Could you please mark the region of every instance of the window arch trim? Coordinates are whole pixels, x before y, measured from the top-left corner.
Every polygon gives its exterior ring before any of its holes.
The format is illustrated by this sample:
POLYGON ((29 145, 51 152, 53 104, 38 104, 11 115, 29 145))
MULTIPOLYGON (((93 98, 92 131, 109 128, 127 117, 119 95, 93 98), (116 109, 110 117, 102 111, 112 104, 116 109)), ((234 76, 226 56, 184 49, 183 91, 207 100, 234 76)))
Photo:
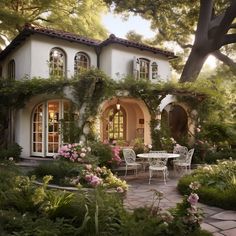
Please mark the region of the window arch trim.
POLYGON ((82 51, 80 51, 76 53, 74 57, 74 73, 75 75, 80 73, 82 69, 83 70, 87 70, 89 69, 91 65, 91 61, 89 55, 86 53, 82 51), (82 59, 81 59, 78 57, 82 57, 82 59))
POLYGON ((52 47, 49 54, 49 75, 55 77, 66 77, 66 76, 67 58, 66 53, 62 48, 58 47, 52 47), (59 53, 60 57, 57 62, 55 58, 58 55, 52 55, 53 53, 57 53, 55 52, 59 53), (61 59, 62 61, 59 60, 61 59))
POLYGON ((148 80, 150 75, 150 60, 146 58, 139 58, 139 65, 140 69, 139 74, 140 79, 144 79, 148 80))

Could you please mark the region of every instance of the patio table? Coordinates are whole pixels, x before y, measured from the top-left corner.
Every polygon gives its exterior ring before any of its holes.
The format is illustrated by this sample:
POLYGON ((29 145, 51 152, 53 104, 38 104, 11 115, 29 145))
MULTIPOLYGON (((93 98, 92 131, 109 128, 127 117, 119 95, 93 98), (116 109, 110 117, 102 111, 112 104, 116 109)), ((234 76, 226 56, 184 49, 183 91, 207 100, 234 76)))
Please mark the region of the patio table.
MULTIPOLYGON (((158 152, 151 152, 149 153, 145 153, 137 154, 138 157, 144 159, 149 159, 147 160, 154 159, 160 159, 160 161, 165 160, 163 159, 179 158, 180 156, 180 154, 174 153, 158 152)), ((168 172, 167 170, 167 174, 168 176, 168 172)), ((150 173, 150 170, 149 171, 150 173)))

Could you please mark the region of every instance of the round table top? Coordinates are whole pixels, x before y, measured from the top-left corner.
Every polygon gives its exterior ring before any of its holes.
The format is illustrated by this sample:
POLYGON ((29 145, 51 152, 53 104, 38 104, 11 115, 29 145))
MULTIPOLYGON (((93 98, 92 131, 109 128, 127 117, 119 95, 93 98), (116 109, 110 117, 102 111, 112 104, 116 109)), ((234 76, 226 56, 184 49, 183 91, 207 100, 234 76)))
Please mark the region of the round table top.
POLYGON ((180 157, 180 154, 170 153, 158 153, 153 152, 149 153, 142 153, 137 155, 138 157, 143 158, 176 158, 180 157))

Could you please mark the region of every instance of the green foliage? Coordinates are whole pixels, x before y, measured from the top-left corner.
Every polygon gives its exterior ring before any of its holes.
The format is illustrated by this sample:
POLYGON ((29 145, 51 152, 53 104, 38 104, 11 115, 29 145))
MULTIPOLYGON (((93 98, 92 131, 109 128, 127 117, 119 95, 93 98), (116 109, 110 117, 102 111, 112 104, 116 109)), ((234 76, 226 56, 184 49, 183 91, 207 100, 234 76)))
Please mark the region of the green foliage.
MULTIPOLYGON (((175 69, 179 72, 184 68, 183 72, 187 79, 182 81, 188 81, 195 80, 199 73, 199 68, 201 69, 208 55, 214 51, 217 55, 214 45, 218 44, 220 40, 216 37, 223 37, 229 33, 228 31, 217 32, 213 32, 214 27, 221 27, 219 23, 206 29, 205 25, 209 25, 211 20, 212 12, 214 9, 214 17, 217 19, 221 19, 222 14, 226 17, 222 20, 231 19, 227 21, 229 29, 235 18, 235 14, 226 14, 232 11, 233 6, 231 2, 227 0, 219 1, 214 1, 214 3, 209 5, 204 1, 196 1, 192 2, 184 0, 177 3, 175 0, 165 1, 158 0, 151 4, 149 0, 137 1, 104 0, 116 12, 126 14, 126 18, 131 13, 138 14, 145 19, 151 21, 151 28, 157 30, 156 32, 158 32, 152 41, 152 45, 167 45, 166 42, 176 48, 177 43, 179 50, 179 57, 171 62, 175 69), (193 36, 195 37, 195 42, 191 41, 193 36), (200 24, 203 20, 207 24, 200 24), (189 56, 189 60, 185 59, 189 56), (191 49, 191 55, 189 53, 191 49)), ((217 56, 228 65, 229 55, 233 58, 234 45, 230 42, 232 44, 221 45, 221 55, 225 50, 226 55, 217 56), (226 56, 225 60, 221 59, 226 56)), ((233 71, 235 72, 235 66, 231 66, 233 71)), ((138 39, 142 39, 139 35, 138 39)))
POLYGON ((65 160, 56 160, 58 161, 53 161, 49 163, 43 163, 36 167, 33 171, 28 174, 30 175, 34 175, 38 178, 42 179, 45 175, 49 175, 53 176, 52 182, 56 184, 65 185, 70 185, 69 181, 68 179, 72 177, 77 176, 82 172, 83 167, 79 163, 75 163, 69 162, 65 160))
POLYGON ((235 161, 222 161, 217 165, 207 166, 200 168, 196 170, 190 175, 185 176, 181 178, 178 184, 178 190, 183 194, 189 193, 187 189, 189 184, 194 181, 198 181, 201 185, 201 186, 197 192, 199 194, 201 202, 211 205, 221 207, 221 208, 235 210, 236 208, 235 202, 236 198, 235 192, 236 190, 236 165, 235 161))
POLYGON ((111 162, 113 155, 112 149, 111 148, 109 144, 105 144, 101 142, 92 142, 89 144, 91 148, 91 154, 95 156, 98 160, 98 165, 101 166, 111 166, 111 162))
POLYGON ((0 160, 6 160, 10 158, 11 157, 15 159, 15 160, 19 160, 21 154, 22 148, 21 146, 16 143, 12 143, 14 144, 10 144, 7 149, 0 149, 0 160))
POLYGON ((46 1, 42 0, 25 1, 27 0, 10 2, 7 0, 2 0, 0 3, 0 9, 1 20, 3 23, 0 28, 2 33, 0 40, 0 44, 5 44, 5 36, 10 41, 21 31, 25 23, 33 23, 51 27, 61 30, 79 34, 81 35, 99 39, 106 37, 107 33, 101 23, 101 16, 106 10, 103 1, 96 1, 96 5, 93 0, 85 0, 78 2, 79 1, 69 0, 66 1, 62 0, 50 0, 46 1))
POLYGON ((80 109, 84 103, 89 104, 89 108, 87 106, 85 112, 88 112, 90 116, 91 115, 95 115, 97 112, 98 107, 101 102, 105 99, 113 95, 114 93, 112 80, 106 76, 103 72, 97 69, 92 69, 88 71, 84 71, 82 74, 78 75, 78 78, 75 78, 72 83, 74 90, 74 94, 76 101, 80 109))

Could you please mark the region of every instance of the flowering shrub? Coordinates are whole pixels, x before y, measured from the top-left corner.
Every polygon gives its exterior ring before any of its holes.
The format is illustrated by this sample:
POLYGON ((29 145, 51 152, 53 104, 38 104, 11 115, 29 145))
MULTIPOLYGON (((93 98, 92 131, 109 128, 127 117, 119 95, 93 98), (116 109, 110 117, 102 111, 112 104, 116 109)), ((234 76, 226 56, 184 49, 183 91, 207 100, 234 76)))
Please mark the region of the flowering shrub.
POLYGON ((203 217, 203 213, 201 209, 197 207, 197 205, 199 198, 198 194, 196 192, 200 186, 201 185, 197 182, 192 182, 189 186, 191 192, 189 195, 185 195, 183 201, 177 205, 176 209, 173 212, 173 216, 174 214, 175 218, 180 218, 184 227, 188 231, 193 231, 200 228, 200 224, 202 221, 203 217))
POLYGON ((161 136, 160 142, 161 140, 162 149, 168 151, 172 151, 175 145, 177 144, 174 138, 166 136, 166 138, 164 135, 162 138, 161 136))
POLYGON ((82 163, 85 162, 85 158, 87 154, 91 151, 91 149, 90 147, 86 147, 81 143, 74 143, 72 144, 68 144, 61 147, 58 152, 58 156, 61 158, 63 158, 69 160, 73 162, 78 162, 82 163))
POLYGON ((167 210, 163 210, 160 205, 161 200, 164 198, 164 193, 155 189, 150 189, 153 193, 153 200, 151 206, 146 208, 139 208, 134 210, 135 220, 138 221, 138 225, 142 225, 142 229, 138 229, 144 233, 139 235, 155 235, 152 232, 159 232, 156 235, 204 235, 206 234, 201 234, 200 224, 202 220, 202 211, 197 207, 197 203, 199 198, 195 191, 198 189, 199 185, 197 182, 192 182, 189 186, 191 193, 185 196, 182 202, 180 203, 174 208, 167 210))
POLYGON ((120 152, 121 150, 119 146, 113 146, 111 147, 113 155, 112 158, 111 163, 116 164, 114 165, 119 165, 121 162, 122 161, 120 157, 120 152))
POLYGON ((127 186, 126 182, 121 180, 115 176, 113 174, 110 170, 105 167, 95 167, 90 164, 86 165, 85 166, 83 172, 82 170, 82 175, 77 177, 77 179, 73 179, 74 183, 76 183, 81 186, 90 187, 99 187, 112 188, 116 188, 117 192, 123 192, 127 190, 127 186))

